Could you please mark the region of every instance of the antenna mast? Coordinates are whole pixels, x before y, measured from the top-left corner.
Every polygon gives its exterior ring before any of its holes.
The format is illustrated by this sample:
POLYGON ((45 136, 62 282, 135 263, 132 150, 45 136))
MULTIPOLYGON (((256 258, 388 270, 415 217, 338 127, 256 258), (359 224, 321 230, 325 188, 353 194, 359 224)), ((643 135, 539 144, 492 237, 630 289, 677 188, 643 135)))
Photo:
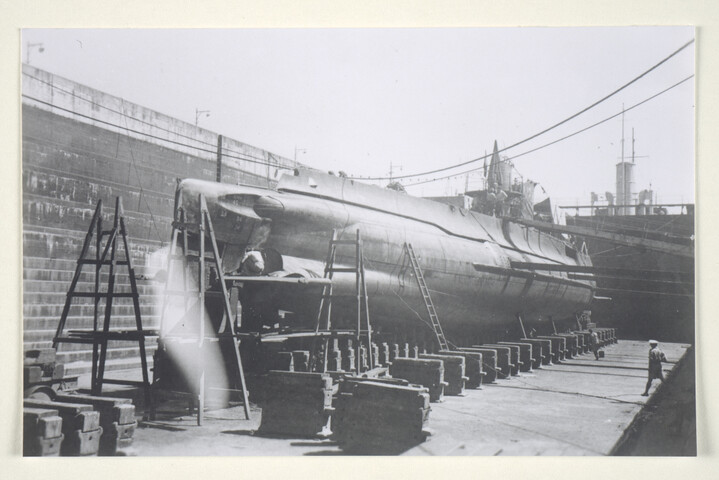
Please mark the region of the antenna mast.
POLYGON ((394 165, 393 166, 392 161, 390 161, 389 177, 389 181, 391 184, 393 180, 394 168, 397 167, 400 172, 402 169, 402 165, 394 165))
POLYGON ((624 104, 622 104, 622 127, 621 148, 621 160, 623 164, 624 162, 624 151, 625 139, 624 135, 625 131, 625 121, 624 112, 625 114, 624 104))

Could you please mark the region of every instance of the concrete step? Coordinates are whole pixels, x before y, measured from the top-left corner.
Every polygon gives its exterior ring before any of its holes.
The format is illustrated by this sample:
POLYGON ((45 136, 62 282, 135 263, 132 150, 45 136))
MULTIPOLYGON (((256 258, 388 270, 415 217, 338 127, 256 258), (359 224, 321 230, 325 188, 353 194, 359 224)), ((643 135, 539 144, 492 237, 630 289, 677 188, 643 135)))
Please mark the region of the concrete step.
MULTIPOLYGON (((51 269, 73 271, 76 269, 78 259, 80 252, 79 250, 77 256, 73 258, 54 258, 27 256, 23 256, 23 268, 51 269)), ((135 270, 145 268, 145 262, 147 258, 147 254, 138 254, 134 252, 131 258, 135 270)), ((91 253, 86 256, 87 259, 95 259, 94 248, 91 253)), ((124 261, 124 254, 121 256, 124 261)), ((90 265, 84 268, 91 268, 90 265)))
MULTIPOLYGON (((56 327, 51 329, 31 330, 23 330, 23 342, 27 350, 27 344, 34 343, 45 342, 52 341, 56 331, 56 327)), ((133 320, 132 325, 122 326, 117 326, 114 322, 110 331, 120 331, 135 330, 135 325, 133 320)), ((143 322, 143 329, 147 330, 152 329, 157 329, 160 327, 156 325, 150 325, 143 322)), ((83 328, 79 327, 75 328, 66 328, 65 331, 79 329, 91 329, 91 326, 83 328)), ((41 349, 46 347, 37 347, 41 349)))
MULTIPOLYGON (((59 237, 70 239, 75 243, 82 243, 88 230, 90 221, 94 210, 94 205, 83 218, 76 215, 59 219, 53 216, 42 215, 34 216, 28 211, 38 204, 35 200, 48 200, 41 197, 27 198, 31 195, 26 193, 23 196, 23 211, 24 228, 23 235, 30 238, 41 239, 59 237)), ((160 245, 165 238, 159 238, 155 230, 155 222, 160 230, 167 228, 167 237, 169 238, 172 219, 168 216, 154 216, 154 223, 149 215, 145 218, 135 217, 130 218, 126 215, 126 225, 128 233, 128 242, 132 250, 139 250, 148 245, 160 245)), ((107 209, 103 217, 103 229, 107 230, 113 227, 111 215, 107 209)), ((61 207, 54 202, 40 202, 49 207, 54 209, 61 207)))
MULTIPOLYGON (((42 224, 58 228, 65 226, 77 231, 86 232, 88 228, 96 206, 84 203, 65 200, 54 195, 38 191, 34 193, 26 191, 23 197, 24 218, 30 222, 42 224)), ((153 217, 147 214, 140 213, 125 209, 124 213, 126 226, 130 235, 141 236, 146 234, 155 235, 155 224, 164 233, 173 219, 168 216, 158 214, 153 217)), ((103 202, 103 228, 110 229, 113 223, 113 216, 114 200, 110 202, 103 202)))
MULTIPOLYGON (((23 232, 23 254, 30 257, 47 258, 59 258, 77 260, 81 252, 82 246, 84 242, 84 236, 86 232, 75 232, 79 236, 73 237, 69 230, 63 234, 54 234, 23 232)), ((128 239, 130 246, 130 250, 133 260, 133 264, 143 265, 150 253, 160 248, 154 245, 141 245, 137 246, 132 243, 132 239, 128 239)), ((122 247, 120 256, 124 256, 124 247, 122 247)), ((94 257, 94 246, 90 253, 94 257)))
MULTIPOLYGON (((80 361, 87 362, 91 362, 92 358, 92 349, 90 345, 90 348, 85 350, 67 351, 61 350, 56 354, 57 362, 67 364, 80 361)), ((115 360, 117 361, 125 359, 132 360, 130 359, 136 358, 139 365, 139 347, 137 345, 133 347, 113 348, 108 348, 107 360, 115 360)), ((148 356, 156 351, 154 346, 145 350, 148 356)))
MULTIPOLYGON (((108 372, 131 369, 138 371, 135 380, 142 380, 141 367, 141 361, 139 355, 136 357, 129 357, 117 359, 107 360, 105 364, 105 371, 108 372)), ((80 360, 66 363, 64 368, 66 376, 77 376, 91 373, 92 369, 92 364, 91 360, 80 360)), ((152 355, 147 355, 148 372, 150 381, 152 381, 152 375, 153 359, 152 355)), ((113 378, 112 375, 105 375, 105 378, 113 378)))
MULTIPOLYGON (((23 271, 23 281, 50 281, 66 283, 68 287, 74 276, 75 270, 69 270, 47 269, 37 268, 25 268, 23 271)), ((84 267, 78 280, 81 282, 94 283, 95 279, 94 267, 89 265, 84 267)), ((117 283, 124 284, 129 284, 129 273, 125 266, 117 266, 115 274, 117 283)), ((106 283, 109 278, 109 267, 104 267, 99 278, 102 283, 106 283)), ((136 270, 135 272, 136 276, 144 274, 144 271, 136 270)))
MULTIPOLYGON (((30 332, 48 330, 55 331, 59 323, 60 316, 58 316, 30 318, 26 317, 23 322, 23 326, 25 333, 30 332)), ((81 329, 92 328, 92 316, 85 316, 69 315, 67 319, 66 329, 81 329)), ((135 319, 134 315, 113 315, 111 319, 112 328, 125 329, 135 328, 135 319)), ((159 315, 143 315, 141 317, 142 323, 144 328, 158 328, 159 324, 159 315)))
MULTIPOLYGON (((62 343, 57 346, 58 354, 65 351, 65 353, 74 352, 82 352, 92 348, 91 344, 62 343)), ((52 340, 54 336, 54 332, 53 331, 48 339, 40 341, 24 342, 23 347, 24 350, 52 348, 52 340)), ((136 341, 111 341, 108 343, 110 351, 111 350, 137 347, 139 350, 138 342, 136 341)), ((157 337, 146 337, 145 342, 146 348, 156 348, 157 344, 157 337)))
MULTIPOLYGON (((38 304, 29 304, 23 305, 23 315, 24 319, 38 317, 54 317, 59 320, 64 308, 64 303, 59 304, 48 304, 44 305, 38 304)), ((70 311, 71 315, 77 317, 86 317, 91 318, 94 314, 94 306, 89 304, 79 305, 72 305, 70 311)), ((134 315, 134 306, 130 304, 128 305, 113 305, 112 310, 112 315, 125 316, 134 315)), ((156 307, 160 307, 161 303, 154 305, 143 302, 140 306, 140 314, 143 316, 157 314, 156 307)))
MULTIPOLYGON (((23 283, 23 292, 26 297, 31 297, 36 294, 59 293, 66 294, 70 286, 70 282, 59 282, 40 280, 25 280, 23 283)), ((160 284, 142 280, 138 280, 137 285, 138 291, 141 296, 159 294, 164 291, 164 284, 160 284)), ((77 282, 76 291, 92 291, 94 288, 94 282, 77 282)), ((119 283, 115 283, 115 291, 130 291, 130 284, 119 283)), ((106 286, 102 284, 102 289, 106 286)))
MULTIPOLYGON (((67 296, 67 292, 51 292, 47 293, 37 292, 24 292, 24 297, 23 304, 30 305, 38 304, 42 305, 63 304, 66 300, 67 296)), ((162 303, 165 295, 158 295, 147 294, 139 296, 140 302, 144 304, 150 304, 152 305, 162 303)), ((95 299, 87 297, 73 297, 72 301, 74 305, 90 305, 94 304, 95 299)), ((113 300, 113 305, 133 305, 133 298, 129 297, 115 297, 113 300)), ((131 293, 130 286, 123 286, 113 289, 117 294, 131 293)), ((92 293, 92 290, 83 290, 77 289, 74 293, 92 293)), ((101 299, 101 305, 105 305, 105 299, 101 299)), ((108 287, 102 286, 101 292, 108 287)))

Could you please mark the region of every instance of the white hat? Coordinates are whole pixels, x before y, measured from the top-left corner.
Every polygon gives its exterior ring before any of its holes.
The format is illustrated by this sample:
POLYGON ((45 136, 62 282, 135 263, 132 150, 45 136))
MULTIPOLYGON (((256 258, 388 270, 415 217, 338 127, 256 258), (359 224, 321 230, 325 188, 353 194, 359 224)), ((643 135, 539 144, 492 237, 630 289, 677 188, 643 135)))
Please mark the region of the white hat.
POLYGON ((649 344, 652 345, 656 345, 659 343, 655 340, 649 340, 649 344))

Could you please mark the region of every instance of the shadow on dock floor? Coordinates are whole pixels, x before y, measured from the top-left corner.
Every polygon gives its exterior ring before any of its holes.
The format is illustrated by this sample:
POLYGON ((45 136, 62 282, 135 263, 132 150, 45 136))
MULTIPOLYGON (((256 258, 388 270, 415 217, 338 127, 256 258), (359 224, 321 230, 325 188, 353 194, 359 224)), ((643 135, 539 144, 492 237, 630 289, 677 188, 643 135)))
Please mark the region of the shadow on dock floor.
MULTIPOLYGON (((371 453, 385 455, 504 456, 550 455, 554 456, 595 455, 634 455, 679 456, 696 454, 696 427, 694 401, 694 350, 685 345, 668 343, 661 346, 670 360, 678 363, 666 363, 667 384, 652 387, 652 397, 641 397, 646 380, 647 342, 624 340, 606 348, 607 356, 599 361, 588 354, 472 390, 461 397, 445 396, 444 402, 432 404, 428 427, 433 432, 428 441, 414 447, 386 448, 371 453)), ((250 420, 246 420, 241 407, 207 411, 203 425, 197 426, 195 417, 187 412, 187 404, 179 400, 159 405, 157 422, 143 422, 136 432, 134 446, 140 456, 186 455, 245 456, 361 455, 365 452, 348 452, 329 439, 287 438, 258 434, 261 411, 253 405, 250 420)), ((141 405, 139 392, 115 391, 118 396, 134 394, 141 405)))
POLYGON ((697 456, 696 425, 695 362, 694 348, 690 348, 671 372, 665 383, 660 386, 641 412, 635 418, 613 449, 610 455, 621 456, 697 456))

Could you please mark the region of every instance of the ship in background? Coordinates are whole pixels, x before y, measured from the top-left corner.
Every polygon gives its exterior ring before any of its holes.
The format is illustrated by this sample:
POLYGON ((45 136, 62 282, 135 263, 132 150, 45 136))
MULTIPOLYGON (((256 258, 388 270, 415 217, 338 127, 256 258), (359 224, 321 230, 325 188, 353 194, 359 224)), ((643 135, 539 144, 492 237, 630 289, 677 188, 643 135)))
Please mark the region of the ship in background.
POLYGON ((694 204, 677 204, 657 203, 652 188, 636 191, 634 150, 631 159, 623 159, 616 165, 616 193, 607 192, 602 196, 593 193, 589 205, 563 206, 567 225, 618 236, 627 236, 662 245, 662 250, 617 244, 606 239, 593 236, 582 237, 596 269, 597 297, 591 306, 593 317, 605 325, 620 328, 624 337, 645 338, 656 338, 660 340, 694 343, 695 333, 695 286, 694 282, 695 262, 693 252, 695 229, 694 204))
POLYGON ((564 271, 570 280, 596 280, 596 293, 589 308, 592 320, 605 326, 618 328, 624 338, 657 338, 661 340, 694 343, 695 310, 694 289, 694 204, 678 204, 658 203, 652 188, 636 191, 634 150, 628 160, 623 157, 616 165, 616 190, 602 195, 593 194, 588 205, 554 206, 550 197, 534 203, 536 182, 522 178, 514 169, 510 159, 498 157, 496 143, 489 169, 485 169, 484 188, 453 197, 433 197, 434 200, 456 205, 472 204, 481 211, 511 219, 515 223, 534 228, 570 242, 577 251, 586 253, 592 258, 592 266, 550 266, 527 262, 512 262, 515 268, 532 268, 539 272, 564 271))

